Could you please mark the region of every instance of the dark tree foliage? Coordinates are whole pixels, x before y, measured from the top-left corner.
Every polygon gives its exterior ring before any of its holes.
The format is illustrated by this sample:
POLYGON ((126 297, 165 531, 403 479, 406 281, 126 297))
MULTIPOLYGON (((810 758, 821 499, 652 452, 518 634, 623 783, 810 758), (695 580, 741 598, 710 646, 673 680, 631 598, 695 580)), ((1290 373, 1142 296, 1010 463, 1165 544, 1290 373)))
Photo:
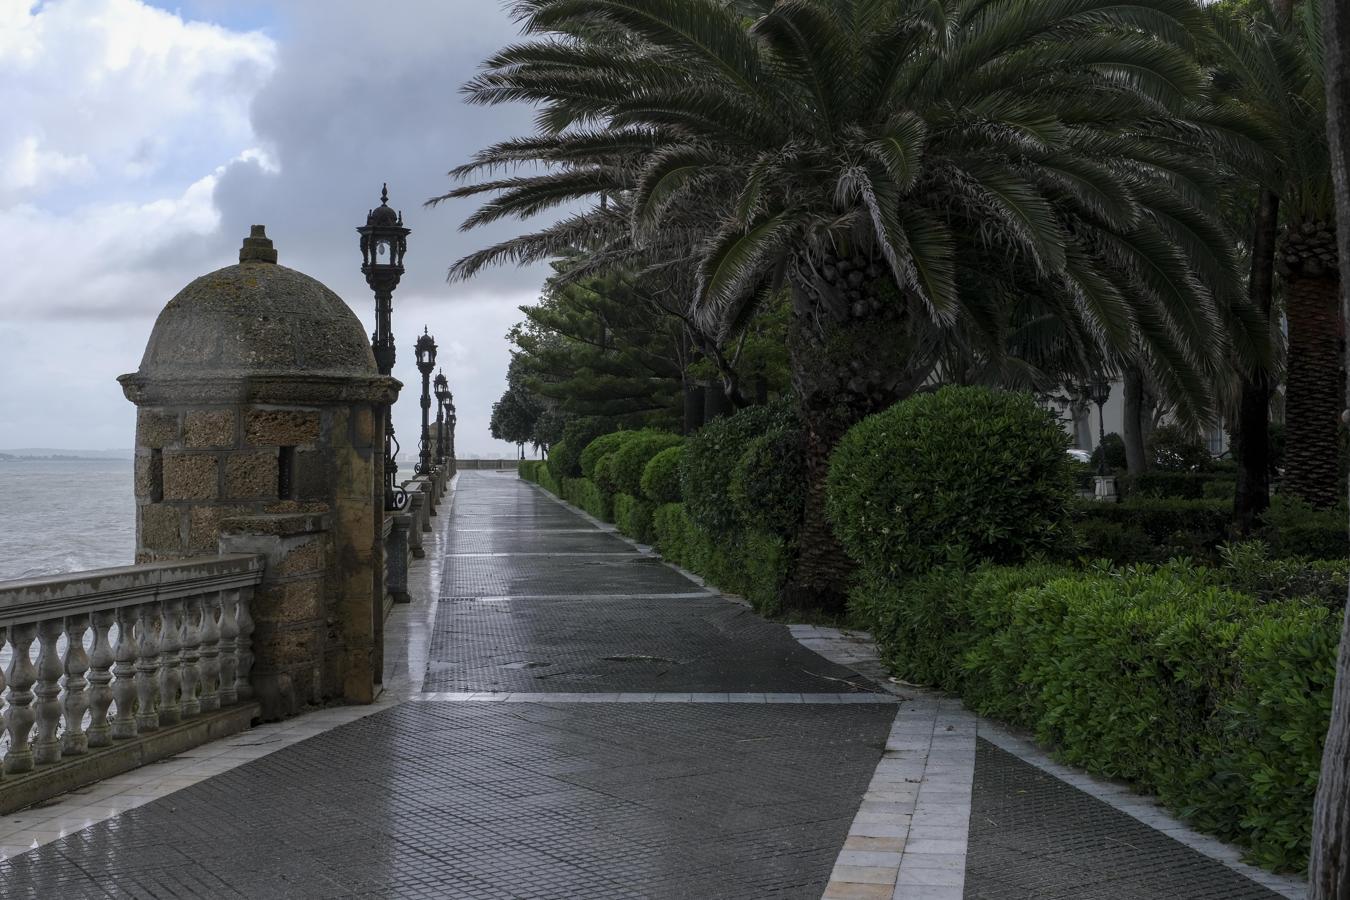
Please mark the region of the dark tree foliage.
POLYGON ((551 279, 538 305, 520 307, 527 319, 513 328, 507 338, 518 348, 514 365, 528 391, 556 405, 565 417, 593 417, 608 420, 613 427, 650 425, 674 428, 680 418, 685 352, 682 346, 680 321, 641 301, 620 275, 606 275, 573 282, 551 279))
POLYGON ((1231 239, 1218 219, 1217 161, 1257 154, 1236 111, 1206 104, 1204 77, 1192 54, 1208 23, 1192 0, 1026 0, 745 2, 732 9, 722 0, 522 0, 517 6, 528 39, 495 55, 466 89, 473 103, 534 102, 538 132, 489 146, 455 174, 480 179, 440 198, 492 195, 466 223, 469 228, 580 202, 578 210, 541 231, 522 234, 459 261, 451 275, 466 278, 490 263, 536 261, 583 250, 588 271, 661 269, 688 273, 688 307, 705 333, 734 333, 752 312, 787 285, 793 303, 788 338, 792 385, 806 429, 807 492, 795 591, 827 607, 841 602, 845 561, 824 520, 824 481, 829 453, 851 424, 915 391, 941 366, 955 340, 997 363, 1011 328, 1009 298, 1035 298, 1025 323, 1053 320, 1069 348, 1143 358, 1186 420, 1210 418, 1213 378, 1228 350, 1266 358, 1264 325, 1245 304, 1231 239))

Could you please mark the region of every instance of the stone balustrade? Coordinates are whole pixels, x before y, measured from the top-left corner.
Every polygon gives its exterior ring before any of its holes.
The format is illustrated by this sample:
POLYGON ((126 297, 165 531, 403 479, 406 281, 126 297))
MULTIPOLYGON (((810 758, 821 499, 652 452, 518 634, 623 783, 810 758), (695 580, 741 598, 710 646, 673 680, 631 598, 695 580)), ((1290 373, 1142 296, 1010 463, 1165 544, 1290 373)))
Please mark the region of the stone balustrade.
POLYGON ((246 727, 256 714, 250 681, 252 664, 250 599, 264 572, 264 559, 250 555, 232 555, 104 569, 45 578, 0 583, 0 705, 4 710, 0 740, 0 814, 246 727))
POLYGON ((517 469, 521 460, 517 459, 459 459, 454 462, 456 470, 513 470, 517 469))

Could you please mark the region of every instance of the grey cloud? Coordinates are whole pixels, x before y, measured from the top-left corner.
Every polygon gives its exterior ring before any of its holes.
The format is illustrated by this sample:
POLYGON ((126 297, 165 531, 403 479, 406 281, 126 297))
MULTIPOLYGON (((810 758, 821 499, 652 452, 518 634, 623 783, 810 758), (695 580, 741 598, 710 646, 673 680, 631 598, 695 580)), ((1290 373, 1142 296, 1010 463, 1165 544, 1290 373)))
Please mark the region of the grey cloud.
MULTIPOLYGON (((257 137, 282 170, 276 175, 250 162, 235 162, 217 184, 215 201, 223 216, 223 238, 233 239, 251 223, 266 222, 286 256, 322 268, 340 292, 360 288, 354 227, 363 221, 366 210, 377 203, 381 182, 389 181, 392 203, 403 211, 412 234, 403 289, 443 297, 464 289, 445 285, 446 269, 459 256, 513 233, 517 223, 461 234, 457 227, 473 206, 466 202, 426 210, 421 203, 452 185, 444 173, 487 143, 530 130, 533 112, 526 107, 484 109, 463 104, 459 88, 485 57, 518 37, 515 25, 495 3, 480 1, 399 3, 395 9, 345 1, 288 5, 275 75, 254 100, 251 117, 257 137)), ((506 268, 486 272, 470 287, 476 292, 491 288, 514 291, 537 288, 544 272, 506 268)))

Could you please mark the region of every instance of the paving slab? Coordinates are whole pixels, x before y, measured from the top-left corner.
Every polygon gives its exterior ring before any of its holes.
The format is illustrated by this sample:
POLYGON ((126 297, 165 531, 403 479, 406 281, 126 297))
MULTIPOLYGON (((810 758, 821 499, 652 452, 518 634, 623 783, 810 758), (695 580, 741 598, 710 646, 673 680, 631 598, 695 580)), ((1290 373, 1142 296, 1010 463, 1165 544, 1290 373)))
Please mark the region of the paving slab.
POLYGON ((1054 900, 1277 900, 1282 896, 1077 789, 981 739, 977 742, 964 897, 968 900, 1006 900, 1010 898, 1040 898, 1054 900))
POLYGON ((408 703, 312 738, 32 851, 0 866, 5 898, 373 896, 513 897, 819 897, 894 714, 882 705, 532 704, 408 703))
MULTIPOLYGON (((849 668, 830 663, 797 643, 785 627, 762 621, 742 605, 711 593, 510 476, 462 475, 452 504, 441 508, 440 595, 413 621, 431 622, 425 681, 413 681, 412 699, 270 752, 0 862, 0 895, 5 898, 168 897, 703 898, 820 897, 886 742, 897 706, 849 668)), ((429 639, 410 630, 409 645, 429 639)))

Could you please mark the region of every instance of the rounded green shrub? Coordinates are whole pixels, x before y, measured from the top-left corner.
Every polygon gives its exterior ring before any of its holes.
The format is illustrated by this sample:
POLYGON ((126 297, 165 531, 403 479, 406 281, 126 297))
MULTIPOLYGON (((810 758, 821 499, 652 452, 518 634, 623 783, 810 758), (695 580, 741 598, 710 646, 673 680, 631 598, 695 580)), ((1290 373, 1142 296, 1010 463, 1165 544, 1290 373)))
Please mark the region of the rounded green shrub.
POLYGON ((556 479, 560 482, 565 478, 581 477, 580 458, 581 453, 594 439, 610 430, 603 420, 591 417, 570 420, 564 428, 562 440, 550 447, 548 463, 551 471, 556 479))
POLYGON ((1118 433, 1112 432, 1106 434, 1101 442, 1091 455, 1091 471, 1095 473, 1101 460, 1102 455, 1105 454, 1107 467, 1112 470, 1125 469, 1127 465, 1125 445, 1122 436, 1118 433))
POLYGON ((614 452, 630 439, 635 432, 629 431, 617 431, 595 437, 582 451, 579 460, 579 464, 582 477, 594 480, 596 466, 602 458, 614 452))
POLYGON ((772 404, 746 408, 729 417, 718 418, 706 425, 688 439, 681 467, 681 488, 688 515, 697 524, 715 536, 729 536, 737 530, 738 518, 730 493, 731 480, 737 465, 751 442, 757 437, 778 428, 793 415, 791 405, 783 400, 772 404))
POLYGON ((577 464, 579 460, 579 452, 574 452, 568 441, 564 440, 555 444, 550 448, 548 458, 545 463, 554 480, 559 482, 566 477, 576 477, 565 473, 569 466, 574 467, 579 471, 577 464))
POLYGON ((638 497, 642 497, 642 478, 648 462, 659 453, 683 443, 683 437, 672 433, 655 431, 632 432, 634 436, 611 454, 610 475, 616 491, 638 497))
POLYGON ((680 478, 680 468, 685 450, 683 444, 667 447, 649 460, 642 474, 641 483, 642 494, 651 501, 659 504, 679 502, 682 498, 680 478))
POLYGON ((603 456, 598 460, 592 470, 591 481, 605 497, 612 497, 617 491, 612 475, 614 454, 610 453, 603 456))
POLYGON ((794 537, 799 526, 805 501, 806 483, 804 450, 800 428, 792 423, 752 439, 734 468, 730 483, 730 494, 738 519, 749 527, 788 539, 794 537))
POLYGON ((835 532, 851 558, 876 571, 891 574, 922 572, 955 558, 1013 563, 1043 551, 1057 550, 1072 536, 1069 515, 1073 489, 1066 450, 1070 441, 1053 416, 1029 396, 975 387, 946 387, 936 392, 915 396, 858 423, 846 434, 832 455, 827 488, 827 510, 835 532))
POLYGON ((1212 465, 1212 457, 1204 443, 1176 425, 1168 424, 1156 428, 1147 440, 1154 467, 1159 470, 1167 472, 1198 472, 1205 471, 1212 465))

